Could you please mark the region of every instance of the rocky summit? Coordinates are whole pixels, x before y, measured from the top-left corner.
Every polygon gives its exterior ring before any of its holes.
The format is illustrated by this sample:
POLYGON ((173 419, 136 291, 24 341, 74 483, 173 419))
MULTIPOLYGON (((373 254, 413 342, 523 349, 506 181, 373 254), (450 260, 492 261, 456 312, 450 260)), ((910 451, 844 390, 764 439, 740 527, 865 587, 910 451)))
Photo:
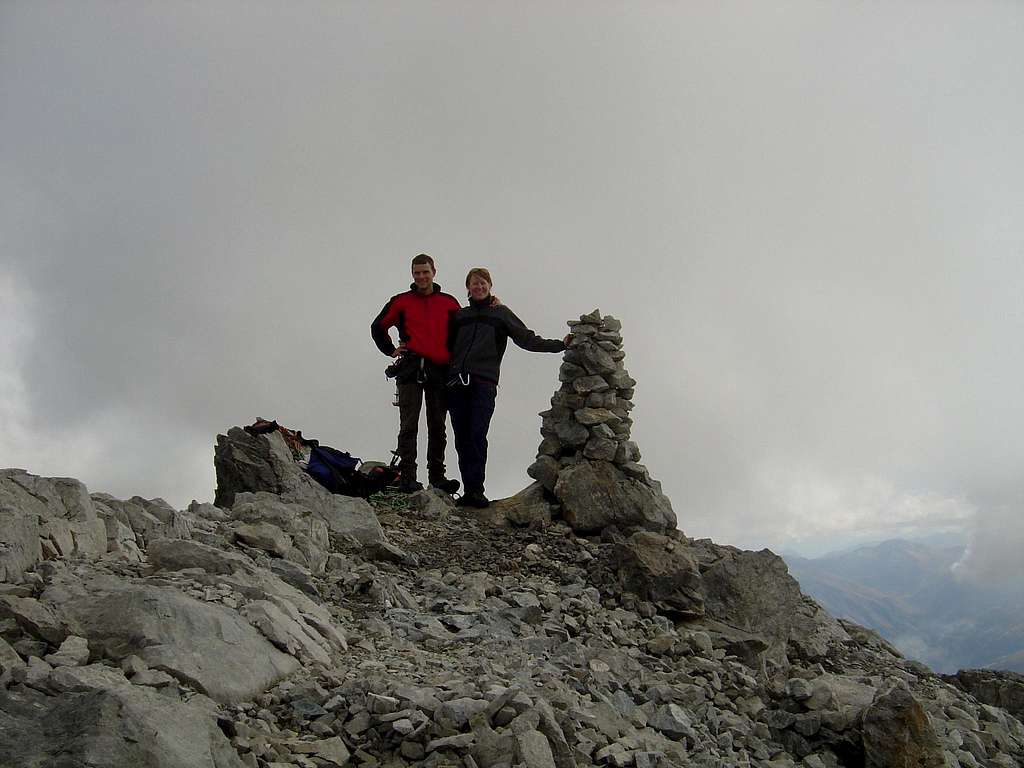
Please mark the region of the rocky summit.
POLYGON ((17 468, 0 471, 0 766, 187 768, 385 766, 524 768, 718 766, 924 768, 1024 765, 1023 678, 981 669, 943 678, 903 656, 874 632, 832 617, 802 592, 778 556, 687 538, 629 438, 629 406, 635 384, 624 372, 619 322, 594 312, 572 323, 578 339, 568 351, 551 411, 542 414, 541 457, 531 473, 538 482, 482 511, 460 508, 443 492, 385 493, 366 500, 329 494, 306 475, 278 432, 255 436, 237 427, 216 438, 216 504, 196 503, 177 511, 162 501, 91 493, 75 479, 37 477, 17 468))

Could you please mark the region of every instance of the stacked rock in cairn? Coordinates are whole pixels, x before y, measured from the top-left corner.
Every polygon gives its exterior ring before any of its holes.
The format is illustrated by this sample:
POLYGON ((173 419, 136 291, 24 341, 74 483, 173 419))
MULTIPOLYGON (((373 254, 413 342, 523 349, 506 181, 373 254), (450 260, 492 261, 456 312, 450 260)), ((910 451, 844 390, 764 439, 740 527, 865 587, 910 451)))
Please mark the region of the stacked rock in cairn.
POLYGON ((639 462, 640 450, 630 438, 635 381, 625 369, 620 320, 595 311, 568 322, 573 337, 559 372, 560 386, 551 399, 552 408, 542 413, 541 440, 537 458, 527 472, 562 503, 565 518, 577 529, 589 530, 612 523, 661 530, 675 527, 675 516, 658 483, 639 462), (582 520, 574 511, 598 500, 603 501, 612 520, 582 520), (587 496, 586 500, 579 498, 581 492, 587 496))

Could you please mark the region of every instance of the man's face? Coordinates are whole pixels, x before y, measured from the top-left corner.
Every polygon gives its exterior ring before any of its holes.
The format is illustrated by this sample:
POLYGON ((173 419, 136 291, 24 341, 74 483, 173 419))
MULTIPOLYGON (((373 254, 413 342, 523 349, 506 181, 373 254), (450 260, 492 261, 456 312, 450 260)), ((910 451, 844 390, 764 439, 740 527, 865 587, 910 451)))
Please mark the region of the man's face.
POLYGON ((424 264, 412 264, 412 276, 418 292, 427 292, 431 289, 435 272, 428 262, 424 264))

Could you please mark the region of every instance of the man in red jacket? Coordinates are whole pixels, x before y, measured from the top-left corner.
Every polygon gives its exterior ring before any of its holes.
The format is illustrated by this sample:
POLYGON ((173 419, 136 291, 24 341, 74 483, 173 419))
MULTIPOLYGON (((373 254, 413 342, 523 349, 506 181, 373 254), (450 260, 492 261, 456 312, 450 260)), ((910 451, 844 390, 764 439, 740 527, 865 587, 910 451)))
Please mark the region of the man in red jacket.
POLYGON ((461 308, 458 300, 441 290, 434 280, 436 272, 433 259, 424 253, 413 258, 411 266, 413 281, 410 290, 392 297, 371 324, 371 336, 381 352, 392 357, 399 358, 397 379, 400 414, 400 427, 398 442, 402 491, 412 492, 423 487, 416 479, 417 439, 420 411, 425 398, 428 439, 427 454, 428 479, 431 485, 450 493, 458 491, 459 481, 445 479, 446 419, 446 390, 448 365, 450 358, 447 343, 449 322, 453 314, 461 308), (395 346, 388 332, 393 327, 398 328, 399 346, 395 346))

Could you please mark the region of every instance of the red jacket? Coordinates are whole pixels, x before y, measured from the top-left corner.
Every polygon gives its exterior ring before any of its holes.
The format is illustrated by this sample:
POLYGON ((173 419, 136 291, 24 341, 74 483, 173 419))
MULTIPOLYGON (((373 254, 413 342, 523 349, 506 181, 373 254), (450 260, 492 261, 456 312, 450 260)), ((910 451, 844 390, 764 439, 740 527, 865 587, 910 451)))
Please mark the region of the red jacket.
POLYGON ((393 296, 387 303, 371 324, 371 336, 382 353, 390 355, 396 350, 388 332, 393 326, 398 329, 400 339, 410 351, 436 364, 445 365, 449 363, 450 357, 447 345, 449 323, 453 314, 460 309, 459 301, 449 294, 441 292, 439 284, 434 283, 433 292, 427 295, 420 294, 413 283, 409 291, 393 296))

